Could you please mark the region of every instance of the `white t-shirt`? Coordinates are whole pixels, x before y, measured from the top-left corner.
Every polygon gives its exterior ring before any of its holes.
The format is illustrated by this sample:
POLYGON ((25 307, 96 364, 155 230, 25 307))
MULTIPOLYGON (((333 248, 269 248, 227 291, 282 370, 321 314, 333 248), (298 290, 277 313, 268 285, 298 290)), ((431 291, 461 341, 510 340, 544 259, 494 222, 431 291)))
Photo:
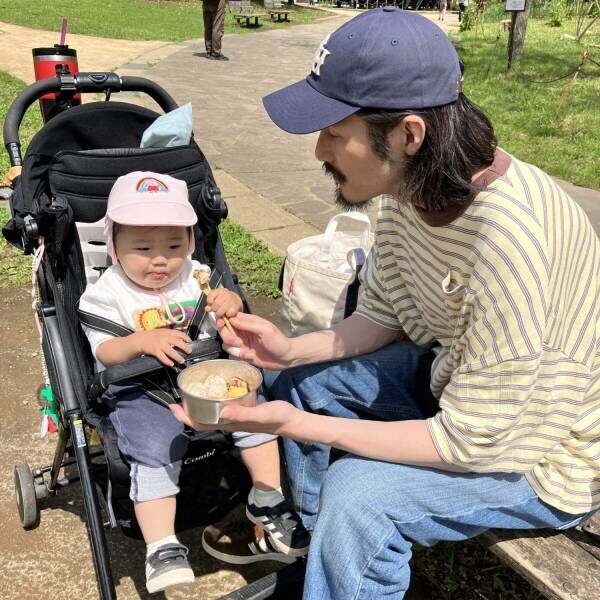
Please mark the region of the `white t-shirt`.
MULTIPOLYGON (((170 284, 158 292, 141 288, 131 281, 124 273, 119 265, 114 265, 107 269, 97 282, 88 285, 80 300, 79 306, 81 310, 107 319, 136 331, 151 330, 162 327, 185 329, 190 321, 201 293, 197 282, 193 275, 194 270, 203 269, 210 273, 209 267, 191 259, 187 259, 178 277, 170 284), (171 313, 178 323, 173 325, 169 320, 167 306, 171 313)), ((96 357, 97 348, 104 342, 115 336, 83 326, 99 371, 105 368, 96 357)), ((203 331, 197 338, 208 337, 216 332, 214 316, 210 313, 208 324, 204 326, 203 331)))

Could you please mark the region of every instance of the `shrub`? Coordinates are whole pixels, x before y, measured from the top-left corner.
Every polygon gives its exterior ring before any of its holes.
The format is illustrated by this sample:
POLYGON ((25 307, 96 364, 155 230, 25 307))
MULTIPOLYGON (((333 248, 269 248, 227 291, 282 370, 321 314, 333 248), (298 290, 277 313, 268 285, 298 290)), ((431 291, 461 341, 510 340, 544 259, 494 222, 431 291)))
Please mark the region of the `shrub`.
POLYGON ((548 11, 547 15, 549 19, 549 25, 553 27, 560 27, 565 19, 568 15, 568 9, 567 0, 552 0, 548 6, 548 11))

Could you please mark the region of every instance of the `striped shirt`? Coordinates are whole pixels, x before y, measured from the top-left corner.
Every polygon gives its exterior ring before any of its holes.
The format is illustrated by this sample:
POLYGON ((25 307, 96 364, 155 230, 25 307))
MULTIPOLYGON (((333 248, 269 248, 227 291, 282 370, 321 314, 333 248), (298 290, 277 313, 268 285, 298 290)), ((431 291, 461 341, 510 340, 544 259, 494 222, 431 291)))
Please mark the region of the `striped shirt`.
POLYGON ((412 205, 385 197, 380 207, 374 244, 362 276, 363 285, 357 313, 383 326, 401 330, 417 345, 428 346, 438 343, 444 351, 432 375, 432 391, 440 400, 440 411, 428 421, 428 428, 442 460, 478 472, 522 472, 542 500, 565 512, 580 514, 600 507, 600 243, 586 215, 545 173, 498 150, 484 186, 464 213, 445 226, 428 226, 412 205))

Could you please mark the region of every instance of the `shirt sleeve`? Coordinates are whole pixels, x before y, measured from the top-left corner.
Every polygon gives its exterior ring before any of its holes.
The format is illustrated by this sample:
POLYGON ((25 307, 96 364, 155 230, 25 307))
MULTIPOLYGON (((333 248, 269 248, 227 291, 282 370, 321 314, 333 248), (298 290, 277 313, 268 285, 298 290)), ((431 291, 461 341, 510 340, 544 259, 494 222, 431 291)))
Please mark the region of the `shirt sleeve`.
POLYGON ((402 328, 399 322, 394 308, 387 295, 385 288, 382 283, 380 252, 379 246, 376 242, 372 247, 364 266, 359 275, 360 284, 360 291, 356 313, 386 328, 400 331, 402 328))

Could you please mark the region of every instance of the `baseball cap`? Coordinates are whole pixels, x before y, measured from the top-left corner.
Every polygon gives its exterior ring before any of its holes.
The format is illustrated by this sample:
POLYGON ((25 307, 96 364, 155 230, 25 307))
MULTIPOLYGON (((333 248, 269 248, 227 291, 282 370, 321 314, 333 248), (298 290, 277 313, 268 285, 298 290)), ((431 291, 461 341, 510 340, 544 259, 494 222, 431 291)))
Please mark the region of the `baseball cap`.
MULTIPOLYGON (((189 202, 187 184, 183 181, 164 174, 136 171, 120 177, 116 180, 109 194, 105 222, 105 232, 107 243, 107 251, 111 258, 116 261, 113 242, 113 224, 117 223, 125 225, 144 226, 171 226, 192 227, 197 221, 197 215, 189 202)), ((193 252, 193 235, 190 235, 190 253, 193 252)))
POLYGON ((394 7, 384 7, 369 10, 352 19, 325 38, 315 54, 310 74, 303 80, 263 97, 263 103, 270 118, 280 128, 291 133, 309 133, 323 129, 344 119, 364 108, 385 109, 417 109, 439 106, 456 101, 460 92, 461 71, 459 58, 447 35, 432 21, 412 11, 404 11, 394 7))

